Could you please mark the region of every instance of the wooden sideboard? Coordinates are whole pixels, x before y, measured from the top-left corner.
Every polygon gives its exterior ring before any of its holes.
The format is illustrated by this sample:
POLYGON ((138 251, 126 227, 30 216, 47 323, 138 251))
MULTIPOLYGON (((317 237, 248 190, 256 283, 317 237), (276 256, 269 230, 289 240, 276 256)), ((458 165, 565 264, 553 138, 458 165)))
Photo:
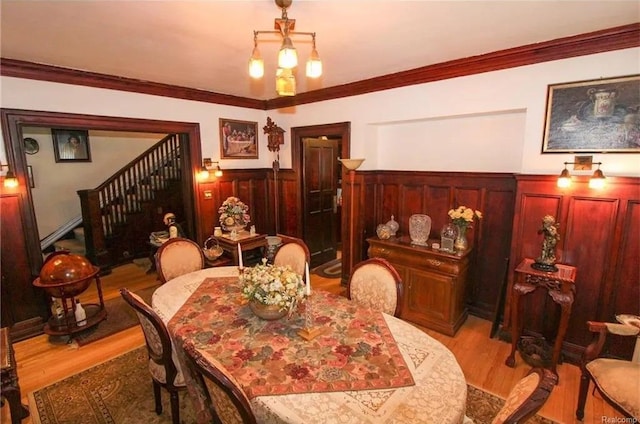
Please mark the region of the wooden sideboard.
POLYGON ((404 285, 402 318, 447 335, 453 336, 466 319, 468 314, 465 304, 466 280, 470 249, 459 255, 446 253, 423 246, 412 245, 408 236, 384 240, 374 237, 366 239, 369 244, 368 256, 384 258, 390 262, 401 276, 404 285))

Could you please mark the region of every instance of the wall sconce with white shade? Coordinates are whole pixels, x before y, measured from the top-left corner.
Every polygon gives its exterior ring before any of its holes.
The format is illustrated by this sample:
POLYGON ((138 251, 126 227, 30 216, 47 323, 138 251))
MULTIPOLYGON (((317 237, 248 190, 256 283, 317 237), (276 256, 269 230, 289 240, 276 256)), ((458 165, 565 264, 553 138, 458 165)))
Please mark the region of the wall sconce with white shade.
POLYGON ((1 170, 2 169, 7 168, 7 171, 4 177, 3 187, 7 188, 16 188, 18 185, 18 180, 15 174, 9 165, 0 165, 1 170))
POLYGON ((249 73, 252 78, 258 79, 264 77, 264 62, 258 48, 258 37, 262 34, 276 34, 281 36, 282 42, 278 55, 278 68, 276 74, 276 91, 279 96, 292 96, 296 94, 296 83, 293 69, 298 66, 298 58, 297 51, 294 45, 291 37, 298 36, 310 36, 312 40, 312 49, 306 65, 306 76, 310 78, 319 78, 322 74, 322 63, 316 48, 316 36, 315 32, 294 32, 295 26, 295 19, 289 19, 287 15, 287 9, 291 5, 293 0, 274 0, 276 5, 282 10, 282 17, 274 19, 274 25, 275 31, 271 30, 254 30, 254 47, 249 62, 249 73))
POLYGON ((600 168, 601 162, 592 162, 592 156, 575 156, 574 162, 564 162, 564 168, 558 178, 557 182, 557 186, 561 188, 567 188, 571 186, 571 175, 566 166, 570 164, 574 165, 574 170, 591 170, 593 164, 598 165, 598 168, 594 172, 589 181, 589 187, 593 189, 602 189, 605 185, 605 178, 604 174, 600 168))
POLYGON ((198 174, 198 180, 202 182, 208 180, 210 173, 210 169, 214 169, 213 164, 216 164, 214 172, 214 176, 217 178, 222 177, 223 173, 219 165, 219 161, 213 161, 209 158, 204 158, 202 167, 198 174))

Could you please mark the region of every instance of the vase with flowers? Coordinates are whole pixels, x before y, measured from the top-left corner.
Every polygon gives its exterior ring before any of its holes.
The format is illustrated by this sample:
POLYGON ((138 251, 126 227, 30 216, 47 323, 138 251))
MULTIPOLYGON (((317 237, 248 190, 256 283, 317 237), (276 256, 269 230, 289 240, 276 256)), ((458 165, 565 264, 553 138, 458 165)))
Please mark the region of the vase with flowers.
POLYGON ((449 210, 448 214, 452 221, 452 222, 458 229, 456 238, 454 244, 456 251, 461 252, 465 251, 468 247, 468 242, 466 236, 466 231, 476 219, 482 219, 482 214, 479 210, 474 210, 465 206, 459 206, 458 208, 449 210))
POLYGON ((238 198, 230 195, 222 204, 217 211, 220 214, 219 221, 222 227, 227 231, 239 231, 245 228, 252 218, 248 215, 249 207, 238 198))
POLYGON ((306 288, 301 275, 297 274, 288 266, 277 266, 269 264, 263 259, 262 263, 252 267, 244 268, 240 276, 243 297, 249 301, 249 305, 255 315, 267 320, 279 319, 293 312, 304 297, 306 288))

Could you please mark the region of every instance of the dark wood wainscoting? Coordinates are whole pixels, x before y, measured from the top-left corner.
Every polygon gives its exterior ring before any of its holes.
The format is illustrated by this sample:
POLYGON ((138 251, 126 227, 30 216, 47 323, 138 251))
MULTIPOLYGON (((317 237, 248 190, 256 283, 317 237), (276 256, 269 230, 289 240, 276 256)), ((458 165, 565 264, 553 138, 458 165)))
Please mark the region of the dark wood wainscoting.
POLYGON ((220 226, 218 219, 218 209, 226 198, 230 196, 238 197, 249 206, 249 213, 251 217, 251 224, 256 226, 257 233, 268 233, 272 231, 273 221, 272 205, 269 201, 269 189, 268 170, 262 169, 248 169, 246 170, 224 170, 224 176, 217 178, 213 177, 208 181, 199 183, 197 197, 199 206, 197 215, 200 223, 201 232, 198 239, 201 243, 208 237, 212 235, 215 226, 220 226))
POLYGON ((400 227, 397 235, 408 235, 408 221, 411 214, 427 214, 432 218, 431 237, 438 238, 442 227, 450 221, 447 213, 450 209, 463 205, 481 211, 484 217, 468 231, 469 243, 473 248, 467 282, 466 303, 471 313, 491 320, 500 295, 500 288, 505 272, 505 260, 509 255, 515 194, 515 180, 512 174, 492 173, 458 173, 399 171, 358 172, 362 179, 359 185, 356 181, 356 194, 360 192, 363 197, 359 203, 356 236, 356 241, 362 249, 355 250, 362 255, 354 260, 354 264, 365 258, 368 247, 364 241, 367 237, 376 235, 375 230, 378 224, 386 223, 393 214, 400 227))
MULTIPOLYGON (((616 322, 615 314, 640 314, 640 236, 640 178, 623 178, 607 177, 605 189, 597 190, 588 188, 588 177, 574 177, 571 188, 561 189, 556 186, 556 177, 546 176, 517 176, 517 190, 509 279, 509 292, 513 283, 513 269, 525 258, 535 258, 540 255, 542 238, 538 233, 544 216, 548 214, 556 217, 561 237, 556 250, 557 262, 577 267, 576 292, 563 349, 571 361, 575 361, 592 338, 586 327, 587 320, 616 322)), ((524 327, 526 331, 549 338, 553 336, 560 310, 543 290, 530 294, 525 309, 524 327)), ((631 358, 634 341, 612 338, 609 350, 611 354, 631 358)), ((510 302, 507 298, 504 327, 510 330, 510 302)))

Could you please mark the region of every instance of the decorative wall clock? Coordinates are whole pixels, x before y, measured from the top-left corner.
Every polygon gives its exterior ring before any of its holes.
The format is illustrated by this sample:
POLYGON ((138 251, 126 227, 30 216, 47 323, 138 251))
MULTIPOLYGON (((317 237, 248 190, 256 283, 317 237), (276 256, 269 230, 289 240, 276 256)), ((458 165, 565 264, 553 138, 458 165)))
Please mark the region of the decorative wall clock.
POLYGON ((39 150, 39 144, 36 139, 32 138, 24 138, 23 142, 24 142, 25 153, 32 155, 38 152, 39 150))

